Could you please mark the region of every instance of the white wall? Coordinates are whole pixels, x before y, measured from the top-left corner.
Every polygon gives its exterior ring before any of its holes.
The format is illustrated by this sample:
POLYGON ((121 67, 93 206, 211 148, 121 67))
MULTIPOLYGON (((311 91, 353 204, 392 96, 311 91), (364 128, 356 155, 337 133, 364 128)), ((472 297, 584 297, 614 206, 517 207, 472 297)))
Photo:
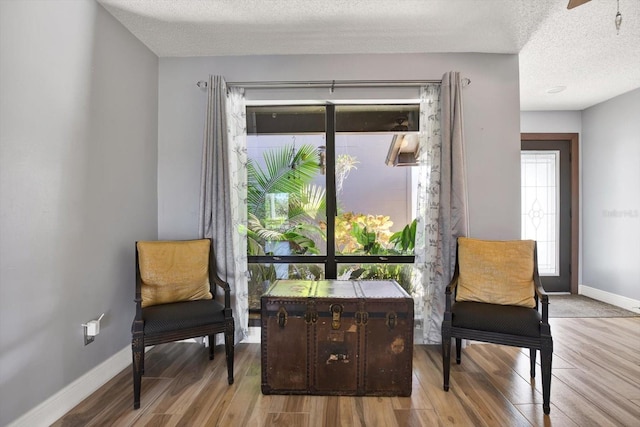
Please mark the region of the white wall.
POLYGON ((582 217, 583 227, 583 285, 635 300, 640 300, 640 113, 640 88, 587 109, 582 113, 583 205, 582 217))
POLYGON ((157 237, 157 105, 158 59, 94 1, 1 1, 0 6, 0 406, 0 426, 8 424, 130 344, 130 325, 134 312, 134 240, 157 237), (90 346, 84 346, 82 324, 105 312, 100 334, 90 346))
POLYGON ((582 115, 581 111, 523 111, 521 114, 521 133, 580 133, 582 129, 582 115))
MULTIPOLYGON (((394 80, 439 79, 447 71, 459 71, 473 82, 464 91, 464 114, 467 149, 471 235, 483 238, 518 238, 520 230, 519 213, 520 140, 518 55, 476 54, 414 54, 410 55, 312 55, 184 58, 161 58, 159 71, 158 224, 160 238, 188 238, 197 236, 200 163, 206 101, 206 94, 196 86, 196 81, 205 80, 209 74, 221 74, 229 81, 350 80, 394 80)), ((247 99, 293 97, 291 90, 274 93, 247 91, 247 99)), ((389 98, 390 93, 375 89, 368 92, 370 98, 389 98)), ((337 90, 333 96, 355 97, 347 91, 337 90)))

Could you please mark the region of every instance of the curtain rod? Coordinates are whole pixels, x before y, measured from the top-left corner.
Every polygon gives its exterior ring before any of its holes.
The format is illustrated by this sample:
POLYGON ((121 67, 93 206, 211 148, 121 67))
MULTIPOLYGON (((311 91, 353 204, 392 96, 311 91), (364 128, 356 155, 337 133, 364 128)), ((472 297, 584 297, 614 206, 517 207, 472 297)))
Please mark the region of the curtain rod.
MULTIPOLYGON (((441 80, 329 80, 325 81, 272 81, 250 82, 227 82, 227 87, 242 87, 248 89, 284 89, 307 88, 329 88, 331 93, 336 88, 350 88, 397 87, 418 87, 426 84, 441 83, 441 80)), ((198 81, 197 86, 202 89, 207 87, 207 81, 198 81)), ((462 78, 462 86, 468 86, 472 81, 468 78, 462 78)))

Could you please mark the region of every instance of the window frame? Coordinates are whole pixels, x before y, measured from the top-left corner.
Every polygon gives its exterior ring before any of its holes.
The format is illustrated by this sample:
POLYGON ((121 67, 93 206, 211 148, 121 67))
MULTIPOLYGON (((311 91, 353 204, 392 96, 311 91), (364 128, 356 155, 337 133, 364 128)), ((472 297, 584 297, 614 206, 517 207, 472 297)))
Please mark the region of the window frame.
MULTIPOLYGON (((325 108, 325 163, 326 171, 325 175, 326 201, 326 236, 327 242, 326 255, 247 255, 248 264, 316 264, 324 266, 324 279, 336 279, 338 274, 338 267, 342 264, 414 264, 416 255, 343 255, 336 253, 335 231, 337 208, 336 179, 336 105, 331 103, 321 105, 325 108)), ((250 309, 250 313, 259 313, 260 309, 250 309)), ((290 106, 296 106, 293 101, 290 106)), ((413 105, 413 101, 407 103, 413 105)))

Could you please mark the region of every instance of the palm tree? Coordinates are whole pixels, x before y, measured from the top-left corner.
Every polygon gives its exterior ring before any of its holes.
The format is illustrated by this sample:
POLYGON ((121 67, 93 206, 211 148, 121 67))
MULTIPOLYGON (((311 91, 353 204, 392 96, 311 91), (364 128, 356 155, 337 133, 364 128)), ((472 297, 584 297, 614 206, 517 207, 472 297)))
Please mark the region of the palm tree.
POLYGON ((264 169, 250 158, 247 167, 248 191, 247 189, 249 218, 248 225, 248 245, 250 254, 259 255, 265 253, 265 244, 270 241, 289 241, 290 249, 295 253, 317 253, 317 242, 324 238, 324 233, 320 226, 320 219, 325 213, 325 189, 311 184, 320 171, 319 153, 316 148, 308 144, 302 145, 298 150, 291 144, 267 151, 263 155, 264 169))

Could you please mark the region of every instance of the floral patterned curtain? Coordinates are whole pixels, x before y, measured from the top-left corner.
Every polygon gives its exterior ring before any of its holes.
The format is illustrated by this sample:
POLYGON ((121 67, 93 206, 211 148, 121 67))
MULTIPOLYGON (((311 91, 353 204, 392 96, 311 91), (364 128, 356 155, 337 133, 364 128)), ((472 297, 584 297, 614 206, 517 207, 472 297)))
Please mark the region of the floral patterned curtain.
POLYGON ((235 334, 236 343, 242 340, 248 333, 248 273, 246 239, 247 214, 246 210, 247 196, 246 110, 243 90, 239 88, 227 88, 223 78, 219 76, 210 76, 208 86, 208 99, 202 162, 199 232, 200 237, 213 238, 219 276, 231 285, 231 300, 236 329, 235 334))
POLYGON ((444 290, 452 276, 455 263, 456 237, 467 235, 468 229, 466 178, 462 113, 461 85, 459 72, 451 72, 444 75, 441 85, 431 84, 420 89, 420 164, 418 172, 418 205, 415 252, 414 285, 417 323, 422 325, 422 337, 416 337, 418 342, 426 344, 437 344, 441 342, 440 327, 444 310, 444 290))

